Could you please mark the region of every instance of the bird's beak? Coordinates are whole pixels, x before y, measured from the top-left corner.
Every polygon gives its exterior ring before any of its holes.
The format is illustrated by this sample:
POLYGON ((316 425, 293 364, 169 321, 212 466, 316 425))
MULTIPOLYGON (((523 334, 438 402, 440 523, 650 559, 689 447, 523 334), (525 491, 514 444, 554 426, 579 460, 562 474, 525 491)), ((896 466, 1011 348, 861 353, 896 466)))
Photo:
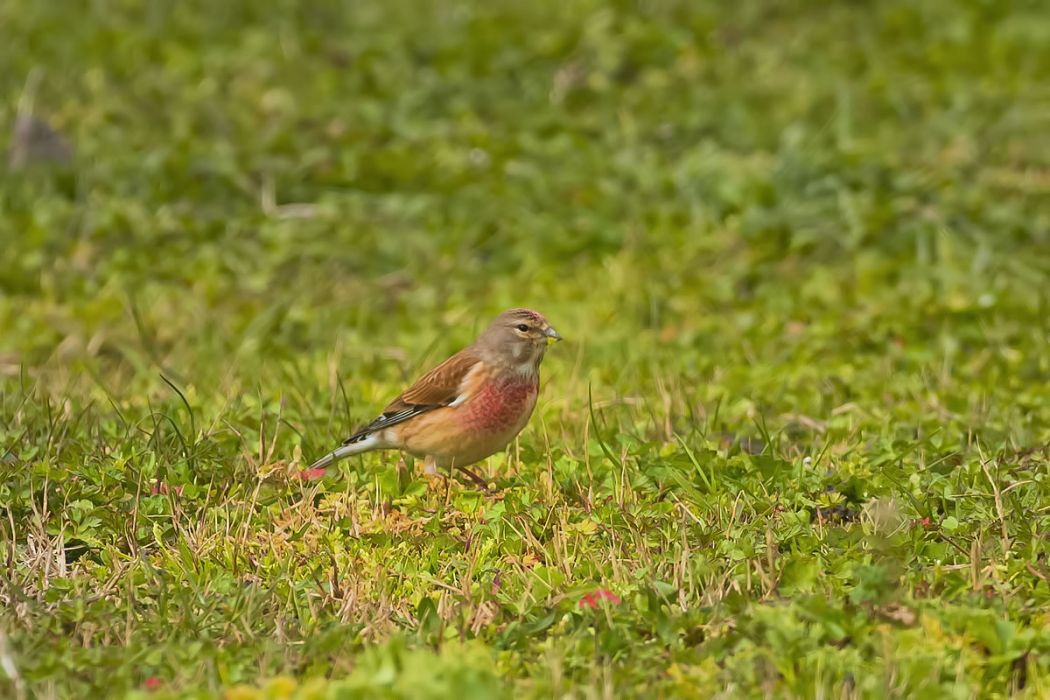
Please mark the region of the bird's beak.
POLYGON ((553 344, 558 341, 562 340, 562 336, 552 327, 548 326, 544 331, 544 335, 546 336, 548 345, 553 344))

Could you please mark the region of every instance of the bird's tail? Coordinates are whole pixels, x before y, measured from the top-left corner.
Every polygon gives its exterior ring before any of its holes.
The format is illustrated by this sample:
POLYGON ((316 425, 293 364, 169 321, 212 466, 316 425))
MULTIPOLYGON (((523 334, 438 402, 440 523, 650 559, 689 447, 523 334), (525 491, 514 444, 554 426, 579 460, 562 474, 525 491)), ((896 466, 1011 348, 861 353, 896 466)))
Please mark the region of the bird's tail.
POLYGON ((340 460, 350 456, 367 452, 382 447, 378 438, 374 434, 354 442, 346 443, 316 461, 310 465, 309 470, 324 469, 330 466, 340 460))

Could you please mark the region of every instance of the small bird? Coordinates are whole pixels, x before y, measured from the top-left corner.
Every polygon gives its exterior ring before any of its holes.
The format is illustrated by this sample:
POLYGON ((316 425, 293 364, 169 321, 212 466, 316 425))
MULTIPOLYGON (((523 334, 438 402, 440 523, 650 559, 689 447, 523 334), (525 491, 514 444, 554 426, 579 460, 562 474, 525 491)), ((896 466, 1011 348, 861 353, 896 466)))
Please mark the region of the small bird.
POLYGON ((343 444, 311 465, 308 471, 315 473, 346 457, 376 450, 397 449, 424 458, 424 473, 435 474, 438 468, 456 468, 484 487, 485 481, 466 468, 504 448, 526 425, 536 404, 539 387, 539 367, 548 345, 563 339, 542 314, 528 309, 517 308, 504 311, 484 330, 473 344, 459 351, 425 374, 384 409, 381 415, 346 439, 343 444))

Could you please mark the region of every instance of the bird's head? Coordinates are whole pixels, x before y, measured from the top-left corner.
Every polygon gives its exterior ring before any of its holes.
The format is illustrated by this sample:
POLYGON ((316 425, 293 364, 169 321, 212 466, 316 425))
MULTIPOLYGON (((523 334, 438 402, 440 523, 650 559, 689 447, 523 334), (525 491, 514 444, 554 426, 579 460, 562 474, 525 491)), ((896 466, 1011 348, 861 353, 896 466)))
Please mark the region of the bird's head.
POLYGON ((525 372, 534 372, 538 367, 548 345, 561 340, 561 336, 541 313, 527 309, 517 308, 503 312, 485 329, 479 338, 478 345, 482 351, 501 363, 525 372))

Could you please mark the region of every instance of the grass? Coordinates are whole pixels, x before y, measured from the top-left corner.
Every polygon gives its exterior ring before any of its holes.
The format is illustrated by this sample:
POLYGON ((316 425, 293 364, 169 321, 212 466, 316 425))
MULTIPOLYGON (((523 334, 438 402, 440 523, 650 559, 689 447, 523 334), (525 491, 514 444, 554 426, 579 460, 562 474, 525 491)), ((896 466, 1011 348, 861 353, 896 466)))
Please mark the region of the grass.
POLYGON ((1040 2, 597 2, 184 2, 100 0, 78 6, 18 0, 0 5, 0 133, 14 133, 19 109, 49 123, 69 148, 44 151, 10 138, 31 157, 0 175, 0 695, 11 697, 165 696, 290 697, 990 697, 1050 695, 1050 131, 1050 23, 1040 2), (318 483, 296 479, 297 471, 374 413, 421 369, 468 342, 489 317, 512 304, 541 308, 568 339, 547 355, 540 406, 518 443, 483 466, 501 492, 488 498, 466 484, 437 491, 393 454, 355 458, 318 483))

